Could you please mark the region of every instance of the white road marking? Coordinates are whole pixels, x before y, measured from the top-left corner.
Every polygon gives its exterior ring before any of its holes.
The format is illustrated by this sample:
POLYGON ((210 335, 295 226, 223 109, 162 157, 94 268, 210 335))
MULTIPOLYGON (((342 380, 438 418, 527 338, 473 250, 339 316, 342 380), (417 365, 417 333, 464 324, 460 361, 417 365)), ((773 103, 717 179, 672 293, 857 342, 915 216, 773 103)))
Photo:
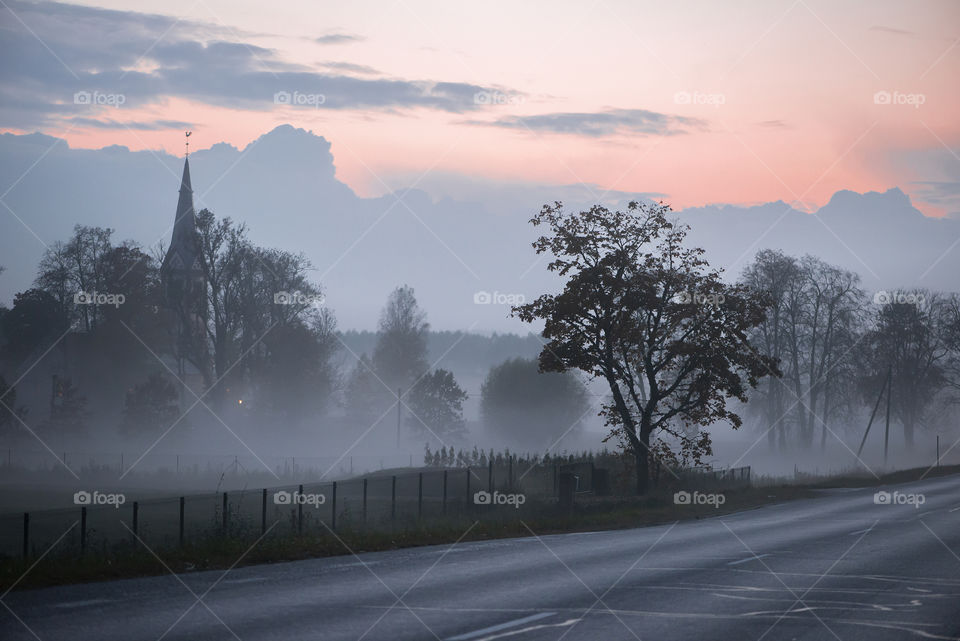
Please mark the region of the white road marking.
POLYGON ((728 565, 737 565, 748 562, 753 560, 770 556, 770 554, 762 554, 760 555, 755 555, 747 558, 734 561, 728 563, 728 565))
POLYGON ((244 578, 228 579, 221 582, 224 584, 240 584, 258 582, 266 581, 268 579, 265 577, 252 577, 248 578, 244 578))
POLYGON ((951 512, 951 513, 956 511, 960 510, 960 506, 957 507, 953 508, 948 511, 951 512))
POLYGON ((70 608, 83 607, 114 602, 114 599, 98 598, 96 599, 91 599, 55 604, 54 607, 61 608, 70 608))
POLYGON ((554 611, 546 613, 541 613, 522 618, 463 634, 448 638, 446 641, 464 641, 527 623, 555 615, 554 611))

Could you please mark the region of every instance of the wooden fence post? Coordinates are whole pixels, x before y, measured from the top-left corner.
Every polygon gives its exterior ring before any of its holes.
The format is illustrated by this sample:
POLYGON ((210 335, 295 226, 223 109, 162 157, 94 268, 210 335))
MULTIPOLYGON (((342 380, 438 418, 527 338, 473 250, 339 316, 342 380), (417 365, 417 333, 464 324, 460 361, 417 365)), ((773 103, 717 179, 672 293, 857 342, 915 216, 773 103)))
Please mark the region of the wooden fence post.
POLYGON ((29 513, 24 511, 23 520, 23 557, 26 558, 29 556, 29 513))
POLYGON ((261 533, 262 535, 266 533, 266 526, 267 504, 267 500, 268 492, 265 487, 262 491, 261 518, 261 533))
POLYGON ((331 530, 336 531, 336 517, 337 487, 337 483, 335 480, 332 484, 331 514, 331 530))
POLYGON ((81 555, 83 555, 85 551, 86 546, 87 524, 87 507, 82 505, 81 510, 80 533, 80 539, 81 555))
POLYGON ((297 504, 297 519, 298 523, 297 527, 298 531, 298 535, 302 533, 303 517, 303 505, 302 500, 303 490, 303 486, 301 483, 298 487, 297 504))
POLYGON ((368 511, 368 479, 365 477, 362 484, 362 520, 365 525, 367 521, 368 511))
POLYGON ((222 531, 225 536, 228 531, 228 493, 224 491, 222 499, 222 531))
POLYGON ((447 510, 448 483, 448 472, 446 469, 443 471, 442 492, 442 514, 446 516, 447 510))
POLYGON ((184 544, 185 520, 185 497, 181 496, 179 499, 179 544, 182 548, 184 544))
POLYGON ((397 478, 396 475, 393 475, 391 481, 391 520, 395 520, 396 514, 396 482, 397 478))
POLYGON ((422 519, 423 505, 423 474, 421 471, 418 475, 418 520, 422 519))
POLYGON ((132 532, 135 538, 139 536, 139 502, 134 500, 133 507, 132 532))

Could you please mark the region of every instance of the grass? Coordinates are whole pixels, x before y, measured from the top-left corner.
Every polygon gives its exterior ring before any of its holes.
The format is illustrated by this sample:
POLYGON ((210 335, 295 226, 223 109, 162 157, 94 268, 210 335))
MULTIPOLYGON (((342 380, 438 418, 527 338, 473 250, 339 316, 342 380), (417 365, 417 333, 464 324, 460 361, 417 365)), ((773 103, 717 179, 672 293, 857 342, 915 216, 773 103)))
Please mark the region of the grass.
POLYGON ((643 497, 620 498, 578 497, 577 503, 571 510, 562 510, 554 504, 530 502, 520 510, 509 508, 484 508, 484 517, 437 518, 418 523, 414 521, 398 522, 395 528, 368 530, 345 528, 334 535, 325 530, 300 535, 268 536, 258 542, 255 533, 230 539, 213 532, 183 546, 154 550, 161 560, 142 545, 130 543, 92 549, 83 557, 54 552, 40 559, 0 559, 0 591, 125 578, 217 569, 431 545, 559 533, 622 529, 717 516, 774 503, 816 496, 816 490, 837 487, 871 487, 960 473, 960 465, 930 469, 920 468, 889 473, 877 478, 868 474, 847 474, 802 484, 785 484, 733 489, 701 489, 702 492, 722 492, 726 500, 722 506, 700 505, 674 505, 672 490, 660 490, 643 497))

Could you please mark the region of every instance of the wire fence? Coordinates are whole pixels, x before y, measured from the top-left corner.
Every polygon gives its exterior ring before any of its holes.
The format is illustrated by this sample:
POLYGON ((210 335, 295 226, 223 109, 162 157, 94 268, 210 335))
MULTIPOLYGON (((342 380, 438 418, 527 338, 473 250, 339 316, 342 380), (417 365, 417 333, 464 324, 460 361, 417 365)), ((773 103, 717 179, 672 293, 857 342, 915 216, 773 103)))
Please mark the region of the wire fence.
MULTIPOLYGON (((0 557, 37 557, 56 545, 59 554, 75 556, 98 551, 105 552, 124 544, 144 544, 153 549, 175 547, 217 536, 237 538, 279 537, 351 530, 391 530, 416 526, 430 519, 481 518, 492 515, 502 516, 528 502, 549 503, 558 499, 562 480, 565 476, 576 494, 610 495, 609 470, 587 461, 520 468, 511 459, 500 465, 491 463, 483 467, 432 469, 394 474, 375 474, 350 480, 283 485, 255 490, 240 490, 128 501, 124 494, 85 490, 74 494, 75 507, 0 515, 0 557)), ((750 483, 749 467, 717 472, 687 471, 703 483, 750 483)))

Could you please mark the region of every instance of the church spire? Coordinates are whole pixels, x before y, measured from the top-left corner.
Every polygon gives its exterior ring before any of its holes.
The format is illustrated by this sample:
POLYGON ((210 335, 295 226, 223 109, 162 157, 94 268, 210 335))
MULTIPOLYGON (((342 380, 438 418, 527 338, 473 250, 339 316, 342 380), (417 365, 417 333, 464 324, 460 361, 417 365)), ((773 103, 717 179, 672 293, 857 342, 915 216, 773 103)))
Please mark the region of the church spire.
POLYGON ((193 201, 189 159, 185 157, 177 207, 169 248, 162 263, 162 270, 191 272, 200 270, 199 259, 199 237, 193 201))

